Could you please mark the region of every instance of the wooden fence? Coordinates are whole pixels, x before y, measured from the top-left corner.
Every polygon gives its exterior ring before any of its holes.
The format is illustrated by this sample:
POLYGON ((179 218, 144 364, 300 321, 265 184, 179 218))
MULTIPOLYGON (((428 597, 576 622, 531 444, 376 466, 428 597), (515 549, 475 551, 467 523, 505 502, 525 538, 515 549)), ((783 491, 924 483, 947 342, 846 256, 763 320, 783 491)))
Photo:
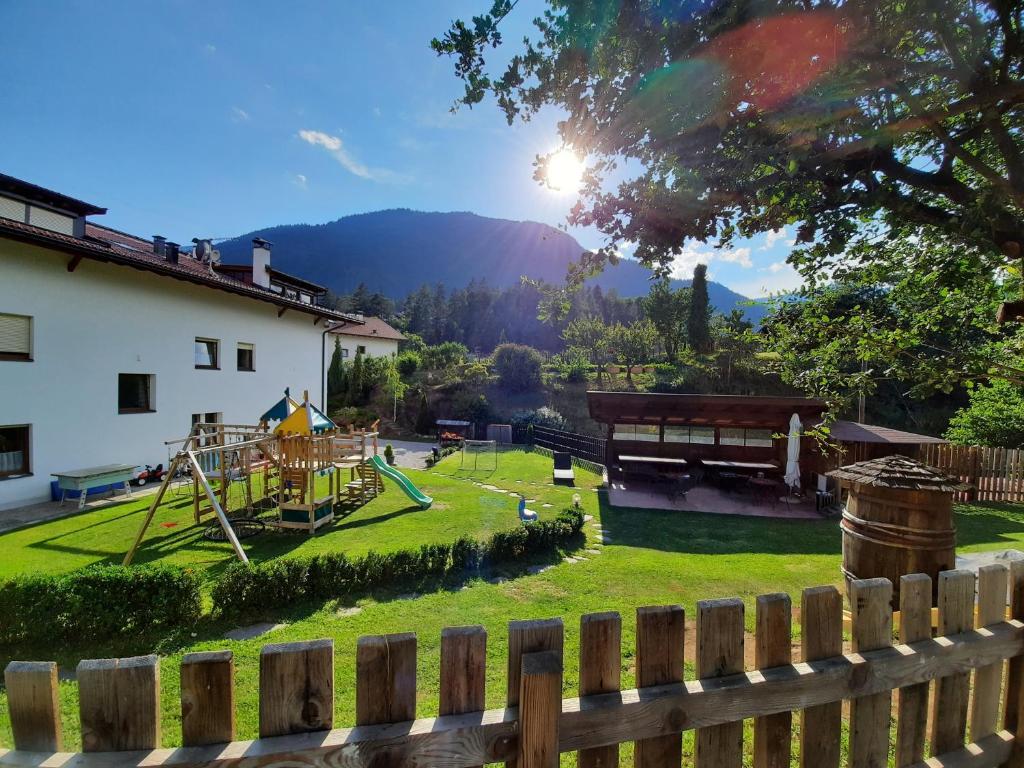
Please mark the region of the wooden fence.
POLYGON ((505 708, 484 711, 487 633, 480 626, 445 629, 441 638, 439 717, 417 719, 416 635, 362 636, 357 644, 354 727, 334 730, 333 644, 330 640, 268 645, 260 652, 258 740, 236 741, 233 655, 226 651, 188 654, 181 666, 182 748, 161 750, 160 669, 157 656, 80 662, 77 673, 83 753, 61 753, 61 731, 55 663, 12 662, 4 673, 16 750, 0 752, 2 766, 298 766, 464 768, 502 761, 512 768, 556 768, 560 753, 577 752, 579 768, 609 768, 618 764, 620 743, 633 742, 636 768, 680 768, 683 731, 694 730, 696 768, 740 768, 744 756, 744 720, 753 719, 752 755, 754 768, 780 768, 791 765, 794 716, 799 718, 799 761, 806 768, 837 768, 841 758, 843 701, 849 701, 848 765, 857 768, 888 764, 893 691, 898 690, 894 752, 896 766, 983 768, 1024 763, 1024 622, 1024 565, 998 566, 981 569, 975 611, 975 575, 965 570, 942 573, 938 585, 938 638, 931 637, 931 580, 924 574, 903 577, 898 645, 893 645, 892 585, 884 579, 857 581, 850 586, 852 652, 843 654, 843 598, 833 586, 808 589, 801 595, 802 662, 791 661, 791 604, 785 593, 756 599, 754 671, 744 669, 744 603, 738 599, 701 601, 696 605, 696 680, 683 680, 685 615, 681 606, 639 608, 636 615, 636 690, 620 690, 621 622, 617 612, 583 615, 579 628, 579 698, 562 699, 563 625, 559 619, 510 623, 505 708), (1012 596, 1009 620, 1005 616, 1008 578, 1012 596), (938 759, 924 762, 926 745, 938 759))
POLYGON ((1024 501, 1024 450, 944 444, 925 444, 918 447, 918 459, 974 486, 972 490, 956 493, 956 501, 992 501, 1019 502, 1024 501))

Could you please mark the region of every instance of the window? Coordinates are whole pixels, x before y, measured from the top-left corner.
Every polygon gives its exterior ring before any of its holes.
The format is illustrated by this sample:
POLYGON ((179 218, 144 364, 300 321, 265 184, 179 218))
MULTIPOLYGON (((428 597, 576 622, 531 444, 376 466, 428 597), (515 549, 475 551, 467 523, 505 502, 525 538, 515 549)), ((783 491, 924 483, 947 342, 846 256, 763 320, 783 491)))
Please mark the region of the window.
POLYGON ((715 442, 715 429, 711 427, 694 426, 690 428, 690 443, 695 444, 704 444, 713 445, 715 442))
POLYGON ((720 445, 755 447, 764 447, 771 448, 773 444, 772 437, 772 430, 766 429, 722 428, 720 432, 720 445))
POLYGON ((16 426, 0 426, 0 479, 21 476, 30 474, 30 425, 18 425, 16 426))
POLYGON ((245 343, 239 342, 237 346, 237 371, 254 371, 254 345, 250 343, 245 343))
POLYGON ((359 354, 365 354, 366 352, 366 347, 363 345, 358 345, 356 349, 358 355, 359 354))
POLYGON ((350 350, 347 348, 342 347, 341 350, 341 357, 344 358, 348 358, 350 354, 350 350))
POLYGON ((617 440, 658 442, 660 438, 658 425, 630 424, 616 424, 614 427, 613 439, 617 440))
POLYGON ((769 429, 747 429, 745 433, 745 445, 753 447, 764 447, 771 448, 773 444, 772 434, 774 433, 769 429))
POLYGON ((154 376, 150 374, 123 373, 118 375, 118 412, 122 414, 131 413, 143 413, 155 411, 153 392, 154 376))
POLYGON ((690 443, 690 428, 686 426, 665 426, 664 431, 664 441, 667 443, 690 443))
POLYGON ((196 337, 194 351, 196 369, 219 369, 219 342, 215 340, 196 337))
POLYGON ((744 446, 744 428, 721 428, 719 441, 721 445, 736 446, 744 446))
POLYGON ((9 360, 32 361, 32 318, 28 316, 0 313, 0 360, 9 360))

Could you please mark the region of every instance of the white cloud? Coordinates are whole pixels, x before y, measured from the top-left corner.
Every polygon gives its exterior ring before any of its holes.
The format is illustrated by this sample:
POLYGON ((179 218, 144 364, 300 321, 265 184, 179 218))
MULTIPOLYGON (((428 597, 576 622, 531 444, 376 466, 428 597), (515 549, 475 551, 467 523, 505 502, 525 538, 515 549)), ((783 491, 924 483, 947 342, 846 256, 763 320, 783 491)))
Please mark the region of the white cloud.
POLYGON ((751 249, 747 247, 718 249, 694 241, 686 243, 681 254, 676 256, 670 273, 673 278, 685 280, 692 278, 693 269, 699 262, 709 266, 712 262, 734 263, 744 268, 752 268, 751 249))
POLYGON ((795 237, 788 232, 787 228, 784 227, 780 229, 768 232, 765 238, 765 244, 759 250, 765 251, 773 248, 778 242, 786 248, 792 248, 795 243, 795 237))
POLYGON ((204 45, 204 49, 207 53, 211 54, 215 53, 217 49, 215 45, 208 43, 204 45))
POLYGON ((744 248, 726 249, 717 251, 717 259, 723 262, 736 263, 745 268, 749 268, 753 266, 750 256, 751 252, 751 248, 743 247, 744 248))
POLYGON ((767 271, 775 274, 785 269, 789 266, 785 261, 778 261, 770 264, 766 267, 760 271, 767 271))
POLYGON ((373 106, 372 112, 375 117, 381 117, 382 113, 382 112, 379 106, 375 106, 374 108, 373 106))
POLYGON ((248 112, 234 105, 232 108, 233 122, 245 122, 250 120, 250 116, 248 112))
POLYGON ((339 137, 319 131, 304 129, 298 132, 299 138, 313 146, 320 147, 325 150, 344 168, 357 177, 380 182, 397 183, 406 183, 410 181, 410 177, 385 169, 371 168, 357 159, 348 151, 339 137))
POLYGON ((801 286, 803 281, 800 275, 786 262, 780 261, 771 264, 759 270, 760 276, 734 284, 730 284, 731 288, 744 295, 753 298, 760 298, 771 294, 795 290, 801 286))
POLYGON ((303 189, 307 189, 307 184, 308 178, 303 174, 295 174, 293 178, 295 185, 303 189))

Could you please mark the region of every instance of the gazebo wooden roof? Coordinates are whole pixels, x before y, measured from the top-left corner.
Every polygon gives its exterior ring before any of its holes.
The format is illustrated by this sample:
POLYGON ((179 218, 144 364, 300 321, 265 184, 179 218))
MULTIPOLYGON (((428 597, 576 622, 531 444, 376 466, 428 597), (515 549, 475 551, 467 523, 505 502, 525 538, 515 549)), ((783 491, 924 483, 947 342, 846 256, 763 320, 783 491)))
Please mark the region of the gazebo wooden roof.
POLYGON ((797 413, 805 423, 814 424, 820 423, 826 404, 821 400, 799 397, 780 397, 595 391, 587 391, 589 414, 598 423, 654 423, 753 427, 780 429, 787 427, 792 414, 797 413))
POLYGON ((948 476, 937 469, 905 456, 893 455, 845 466, 827 473, 831 477, 870 486, 906 490, 949 492, 969 489, 971 486, 948 476))

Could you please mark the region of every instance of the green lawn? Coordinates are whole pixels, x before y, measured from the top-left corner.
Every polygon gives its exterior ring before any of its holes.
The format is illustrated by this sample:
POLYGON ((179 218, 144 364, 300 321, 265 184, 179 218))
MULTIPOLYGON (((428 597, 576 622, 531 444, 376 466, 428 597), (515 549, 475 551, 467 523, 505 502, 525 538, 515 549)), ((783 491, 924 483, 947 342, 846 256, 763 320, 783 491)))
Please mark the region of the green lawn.
MULTIPOLYGON (((587 548, 600 551, 573 565, 554 559, 550 570, 494 584, 482 579, 450 584, 427 594, 399 599, 391 592, 359 599, 360 613, 340 616, 338 604, 293 607, 275 616, 283 626, 253 641, 233 642, 221 639, 228 626, 204 622, 193 637, 168 636, 155 647, 133 647, 128 639, 118 653, 159 651, 163 656, 161 673, 166 746, 178 743, 178 667, 183 653, 230 647, 236 657, 239 738, 256 736, 258 656, 262 644, 326 637, 335 639, 336 725, 349 725, 354 720, 355 644, 359 635, 409 631, 418 633, 419 715, 437 712, 440 631, 447 626, 481 624, 488 629, 488 707, 502 705, 508 622, 513 619, 563 617, 566 627, 565 694, 574 695, 578 678, 578 627, 581 614, 614 609, 623 615, 623 686, 633 686, 634 613, 637 606, 680 603, 691 617, 698 599, 739 595, 747 604, 746 628, 753 629, 753 599, 760 593, 788 591, 797 605, 802 587, 840 583, 841 540, 836 521, 792 521, 608 508, 603 493, 593 492, 600 478, 578 470, 577 490, 549 486, 550 460, 532 453, 503 453, 498 471, 470 476, 458 470, 458 455, 445 460, 433 471, 409 474, 442 508, 423 513, 402 508, 396 489, 315 539, 285 537, 289 543, 280 543, 270 534, 248 546, 254 556, 269 557, 333 547, 356 551, 402 546, 515 524, 514 498, 472 485, 471 479, 526 493, 541 513, 558 511, 578 491, 586 512, 606 531, 611 543, 600 547, 594 526, 587 524, 587 548)), ((139 514, 121 507, 103 512, 94 512, 0 537, 1 550, 25 567, 54 568, 54 552, 67 552, 76 558, 75 566, 120 554, 139 514), (89 526, 108 527, 106 537, 89 526)), ((1024 509, 1016 505, 960 507, 957 517, 961 550, 1024 548, 1024 509)), ((184 547, 182 540, 189 532, 169 529, 170 541, 149 544, 145 556, 186 563, 197 557, 212 566, 228 557, 221 546, 184 547)), ((77 744, 76 686, 65 682, 60 688, 69 748, 77 744)), ((46 654, 71 669, 82 656, 103 654, 110 649, 80 648, 46 654)), ((5 701, 0 695, 0 742, 10 743, 5 701)), ((687 675, 692 676, 693 641, 687 633, 687 675)), ((10 656, 0 649, 0 664, 10 656)))

